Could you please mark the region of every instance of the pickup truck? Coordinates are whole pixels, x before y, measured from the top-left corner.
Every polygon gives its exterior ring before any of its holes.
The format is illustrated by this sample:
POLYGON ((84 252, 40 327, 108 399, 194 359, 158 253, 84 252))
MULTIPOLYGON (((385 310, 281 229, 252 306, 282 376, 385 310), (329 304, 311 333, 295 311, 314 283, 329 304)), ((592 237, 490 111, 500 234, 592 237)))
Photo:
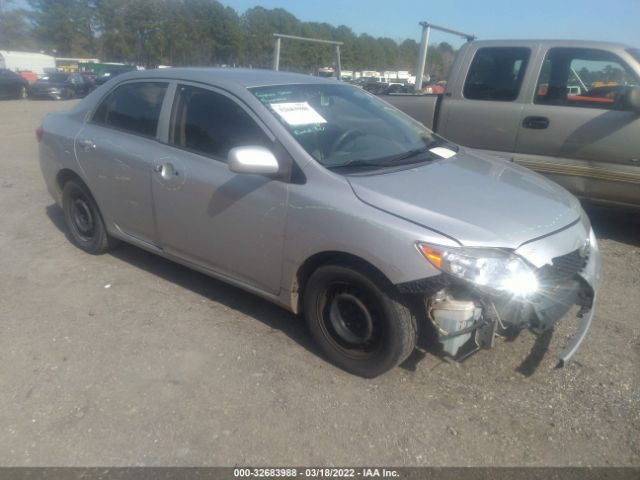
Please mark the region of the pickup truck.
POLYGON ((461 48, 454 63, 443 95, 385 94, 384 99, 444 137, 457 143, 513 161, 547 176, 580 197, 597 203, 640 208, 640 49, 612 43, 579 41, 518 40, 514 41, 471 41, 461 48))

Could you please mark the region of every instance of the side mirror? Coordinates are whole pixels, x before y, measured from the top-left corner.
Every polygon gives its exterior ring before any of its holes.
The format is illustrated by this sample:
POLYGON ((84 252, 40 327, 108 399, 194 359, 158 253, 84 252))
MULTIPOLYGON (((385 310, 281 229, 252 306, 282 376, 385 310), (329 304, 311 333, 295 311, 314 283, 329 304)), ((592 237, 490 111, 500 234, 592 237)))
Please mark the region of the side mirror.
POLYGON ((267 148, 260 146, 243 146, 234 148, 229 151, 227 164, 230 171, 237 173, 264 175, 274 175, 278 173, 280 169, 278 161, 272 152, 267 148))

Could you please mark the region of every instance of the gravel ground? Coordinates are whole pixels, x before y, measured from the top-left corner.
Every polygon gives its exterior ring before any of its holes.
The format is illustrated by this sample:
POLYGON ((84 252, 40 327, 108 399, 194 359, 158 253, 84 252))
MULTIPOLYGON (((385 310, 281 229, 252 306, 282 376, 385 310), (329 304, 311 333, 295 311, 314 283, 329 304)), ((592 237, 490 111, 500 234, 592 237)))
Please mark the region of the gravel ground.
POLYGON ((461 364, 448 363, 420 349, 401 367, 375 380, 360 379, 340 371, 323 360, 313 346, 301 319, 253 296, 131 246, 123 246, 111 254, 94 258, 75 248, 65 238, 62 215, 46 192, 39 169, 34 131, 45 112, 68 107, 72 102, 0 101, 0 465, 458 465, 640 465, 640 399, 638 378, 640 349, 640 215, 613 210, 589 208, 603 253, 604 283, 592 330, 572 362, 564 369, 554 369, 555 357, 576 323, 565 321, 550 341, 549 352, 534 371, 518 368, 535 345, 532 333, 521 334, 514 342, 498 342, 497 348, 477 354, 461 364))

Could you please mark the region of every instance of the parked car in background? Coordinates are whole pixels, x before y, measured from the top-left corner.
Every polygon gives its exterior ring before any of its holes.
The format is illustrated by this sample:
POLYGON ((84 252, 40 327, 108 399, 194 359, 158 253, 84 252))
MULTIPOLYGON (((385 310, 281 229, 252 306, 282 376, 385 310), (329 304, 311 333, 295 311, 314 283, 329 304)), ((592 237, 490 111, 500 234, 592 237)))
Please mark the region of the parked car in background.
POLYGON ((29 96, 33 98, 46 98, 59 100, 77 98, 86 96, 92 89, 93 85, 80 74, 76 73, 69 73, 57 72, 55 73, 47 74, 32 84, 29 88, 29 96))
POLYGON ((0 98, 26 98, 27 95, 28 83, 24 78, 8 69, 0 68, 0 98))
POLYGON ((508 159, 546 175, 580 197, 594 202, 640 209, 640 49, 607 42, 532 40, 507 40, 503 41, 476 41, 465 44, 460 50, 452 68, 444 94, 440 96, 388 96, 383 98, 412 116, 429 128, 460 144, 508 159))
POLYGON ((95 73, 86 71, 84 72, 79 72, 79 74, 83 76, 85 79, 86 80, 94 86, 97 78, 97 76, 95 73))
POLYGON ((432 328, 447 355, 462 355, 493 346, 498 335, 512 335, 523 329, 548 330, 575 305, 580 305, 580 329, 559 358, 566 363, 584 339, 592 319, 600 278, 600 255, 590 223, 578 200, 558 185, 510 162, 473 152, 448 141, 362 89, 333 80, 279 72, 235 69, 175 69, 129 73, 114 79, 110 89, 98 89, 71 110, 48 114, 38 131, 41 169, 48 189, 62 209, 72 243, 90 254, 102 254, 122 240, 189 266, 257 294, 292 311, 304 313, 312 335, 329 360, 352 373, 368 377, 376 376, 404 361, 413 351, 419 330, 432 328))
POLYGON ((99 86, 105 83, 115 77, 124 73, 135 71, 137 67, 128 65, 119 66, 105 71, 99 76, 95 79, 95 85, 99 86))

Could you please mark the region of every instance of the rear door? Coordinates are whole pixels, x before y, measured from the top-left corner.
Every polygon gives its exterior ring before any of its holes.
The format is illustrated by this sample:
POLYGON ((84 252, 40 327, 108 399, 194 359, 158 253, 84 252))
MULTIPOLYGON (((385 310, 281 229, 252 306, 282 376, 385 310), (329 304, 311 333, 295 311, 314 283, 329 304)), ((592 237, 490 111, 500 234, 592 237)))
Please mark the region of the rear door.
POLYGON ((528 46, 501 47, 471 45, 465 52, 464 65, 471 63, 468 72, 460 72, 452 77, 456 78, 454 85, 448 85, 439 115, 438 132, 446 138, 465 146, 499 152, 513 152, 515 144, 525 96, 523 86, 532 51, 528 46))
POLYGON ((577 195, 594 199, 634 204, 640 204, 640 114, 624 109, 621 102, 624 94, 630 85, 640 85, 638 77, 623 58, 613 52, 596 48, 553 47, 541 52, 542 64, 537 66, 539 74, 536 87, 523 111, 514 158, 517 162, 542 173, 562 184, 577 195))
POLYGON ((254 113, 235 97, 222 90, 184 82, 178 84, 171 113, 163 155, 158 158, 152 184, 159 238, 162 248, 167 252, 191 263, 274 294, 279 292, 281 275, 288 188, 286 181, 261 175, 237 174, 227 168, 227 153, 234 147, 259 145, 272 149, 282 166, 292 161, 254 113))
POLYGON ((155 244, 156 237, 151 188, 152 169, 161 154, 161 147, 156 138, 161 110, 169 83, 165 81, 134 81, 119 85, 104 98, 75 139, 75 150, 80 165, 105 219, 126 235, 147 243, 155 244))

